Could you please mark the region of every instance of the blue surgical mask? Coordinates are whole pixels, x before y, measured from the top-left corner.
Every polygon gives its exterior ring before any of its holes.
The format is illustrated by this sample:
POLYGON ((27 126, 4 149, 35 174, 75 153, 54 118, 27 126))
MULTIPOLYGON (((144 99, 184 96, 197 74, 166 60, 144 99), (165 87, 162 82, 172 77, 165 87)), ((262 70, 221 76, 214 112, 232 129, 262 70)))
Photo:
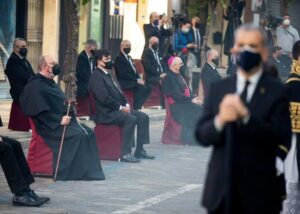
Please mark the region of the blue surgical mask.
POLYGON ((246 47, 248 48, 244 48, 241 52, 239 52, 236 57, 236 62, 237 66, 241 67, 245 72, 251 72, 253 68, 258 67, 262 60, 260 53, 256 52, 256 51, 249 47, 246 47))

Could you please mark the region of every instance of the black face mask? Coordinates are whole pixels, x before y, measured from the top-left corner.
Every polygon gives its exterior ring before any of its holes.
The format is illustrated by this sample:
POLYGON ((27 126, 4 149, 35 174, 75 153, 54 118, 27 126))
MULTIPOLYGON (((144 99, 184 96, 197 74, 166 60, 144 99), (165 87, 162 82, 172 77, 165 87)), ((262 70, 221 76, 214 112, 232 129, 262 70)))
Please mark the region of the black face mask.
POLYGON ((200 28, 200 23, 195 23, 195 28, 200 28))
POLYGON ((108 69, 112 69, 114 64, 113 61, 107 61, 109 62, 104 62, 105 64, 104 68, 108 69))
POLYGON ((125 54, 129 54, 131 50, 131 48, 124 48, 123 50, 125 54))
POLYGON ((93 55, 91 56, 94 56, 96 52, 97 51, 93 49, 91 51, 90 49, 90 53, 93 55))
POLYGON ((157 19, 158 20, 154 20, 153 23, 156 27, 157 26, 159 25, 159 20, 157 19))
POLYGON ((157 51, 158 49, 158 44, 156 44, 158 43, 154 44, 151 46, 154 51, 157 51))
POLYGON ((218 66, 219 64, 219 58, 214 58, 216 59, 212 59, 212 61, 214 64, 214 65, 218 66))
POLYGON ((22 57, 26 57, 27 56, 27 52, 28 52, 27 48, 23 47, 24 48, 20 48, 19 53, 22 57))
POLYGON ((236 62, 237 66, 241 67, 245 72, 251 72, 253 68, 257 67, 261 62, 261 55, 258 53, 253 52, 248 50, 244 50, 238 54, 236 58, 236 62))
POLYGON ((60 74, 61 71, 59 66, 60 65, 56 64, 52 67, 52 72, 55 76, 60 74))

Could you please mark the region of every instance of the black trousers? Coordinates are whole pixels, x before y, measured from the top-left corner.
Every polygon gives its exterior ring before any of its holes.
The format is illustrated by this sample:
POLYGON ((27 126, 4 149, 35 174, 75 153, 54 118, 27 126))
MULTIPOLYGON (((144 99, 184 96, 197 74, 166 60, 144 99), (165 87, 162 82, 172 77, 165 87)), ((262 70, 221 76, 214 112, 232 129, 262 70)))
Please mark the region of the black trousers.
POLYGON ((34 179, 31 173, 24 154, 21 145, 18 141, 6 137, 2 137, 3 141, 4 142, 0 142, 0 159, 1 165, 10 188, 12 193, 17 193, 23 190, 33 183, 34 179))
POLYGON ((141 109, 143 105, 148 98, 151 92, 151 86, 150 86, 146 84, 144 85, 140 84, 136 84, 136 85, 133 89, 134 98, 133 103, 133 108, 134 110, 138 110, 141 109))
POLYGON ((145 113, 133 110, 132 109, 131 113, 121 113, 120 116, 114 123, 116 125, 122 126, 123 130, 123 138, 122 151, 122 155, 125 155, 131 152, 131 148, 135 145, 134 139, 135 127, 137 127, 137 132, 136 149, 135 153, 137 153, 137 154, 143 150, 143 145, 145 144, 149 144, 150 142, 149 129, 149 116, 145 113))

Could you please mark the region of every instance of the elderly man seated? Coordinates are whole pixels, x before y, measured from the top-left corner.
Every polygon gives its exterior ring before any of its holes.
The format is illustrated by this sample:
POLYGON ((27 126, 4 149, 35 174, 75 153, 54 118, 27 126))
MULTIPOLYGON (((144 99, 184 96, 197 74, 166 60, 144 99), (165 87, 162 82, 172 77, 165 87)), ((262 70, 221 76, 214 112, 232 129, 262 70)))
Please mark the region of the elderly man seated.
POLYGON ((222 79, 221 76, 218 71, 217 68, 219 65, 219 54, 217 50, 213 49, 207 51, 206 56, 207 61, 206 62, 202 69, 200 76, 201 81, 204 92, 204 98, 206 97, 208 89, 212 83, 222 79))
POLYGON ((54 81, 54 77, 60 73, 59 67, 51 56, 44 56, 40 58, 38 66, 39 73, 29 80, 21 97, 21 103, 22 109, 25 115, 32 118, 36 127, 38 133, 53 152, 54 166, 56 166, 64 128, 66 125, 66 131, 64 137, 64 142, 58 169, 57 174, 57 180, 105 180, 98 154, 95 135, 93 131, 88 127, 84 127, 77 122, 73 107, 68 113, 68 105, 66 105, 67 97, 54 81))
POLYGON ((162 82, 162 90, 167 99, 167 101, 170 106, 171 113, 177 123, 178 122, 182 127, 182 131, 181 135, 182 141, 190 144, 194 144, 195 142, 193 131, 195 127, 197 121, 200 116, 202 107, 201 108, 201 103, 199 97, 192 97, 190 90, 185 80, 180 74, 180 67, 184 65, 180 57, 171 57, 168 61, 169 68, 170 70, 165 77, 162 82))

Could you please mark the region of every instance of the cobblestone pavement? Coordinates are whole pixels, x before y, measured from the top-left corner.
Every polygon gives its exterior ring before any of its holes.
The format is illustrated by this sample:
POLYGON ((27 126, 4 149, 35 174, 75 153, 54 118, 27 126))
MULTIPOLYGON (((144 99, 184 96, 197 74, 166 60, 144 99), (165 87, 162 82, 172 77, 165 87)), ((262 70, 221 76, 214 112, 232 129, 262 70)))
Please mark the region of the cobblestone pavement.
MULTIPOLYGON (((106 181, 96 181, 84 182, 82 181, 54 182, 50 179, 42 178, 37 178, 33 186, 37 193, 51 198, 51 202, 38 208, 12 207, 11 202, 12 195, 10 192, 3 174, 0 169, 0 213, 41 214, 58 214, 62 213, 81 214, 100 214, 104 213, 113 214, 128 214, 133 213, 142 214, 182 214, 205 213, 199 204, 210 150, 194 146, 186 146, 164 145, 160 143, 160 140, 163 127, 163 121, 159 119, 151 121, 151 144, 146 147, 147 151, 152 154, 156 155, 156 160, 145 160, 138 164, 131 164, 112 161, 102 161, 102 166, 106 177, 106 181)), ((9 131, 5 128, 0 128, 0 134, 8 135, 21 141, 25 152, 27 155, 28 142, 30 138, 30 133, 9 131)))

